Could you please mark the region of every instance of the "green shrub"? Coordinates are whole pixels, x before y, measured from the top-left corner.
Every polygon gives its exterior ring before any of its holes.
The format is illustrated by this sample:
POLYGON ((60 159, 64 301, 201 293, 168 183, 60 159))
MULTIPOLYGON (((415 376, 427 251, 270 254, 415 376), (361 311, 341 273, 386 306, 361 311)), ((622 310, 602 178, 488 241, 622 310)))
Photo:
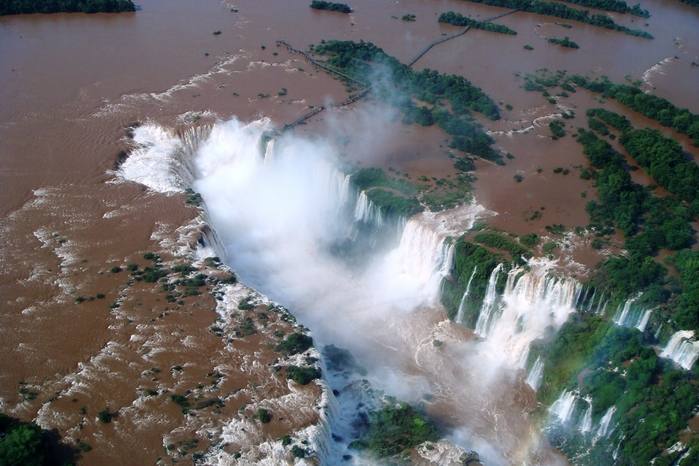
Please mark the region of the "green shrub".
POLYGON ((535 233, 530 233, 519 238, 521 244, 525 246, 525 247, 532 248, 536 247, 540 242, 540 240, 539 236, 535 233))
POLYGON ((296 445, 294 445, 291 450, 292 455, 296 458, 304 458, 307 454, 306 450, 296 445))
POLYGON ((273 416, 269 412, 269 411, 263 408, 259 408, 257 411, 256 417, 262 424, 266 424, 272 421, 273 416))
POLYGON ((321 371, 314 367, 300 367, 292 365, 286 368, 287 374, 287 379, 292 379, 298 383, 302 385, 306 385, 312 381, 321 377, 321 371))
POLYGON ((399 405, 386 407, 379 411, 369 412, 369 428, 367 432, 360 440, 352 442, 348 447, 358 450, 368 450, 379 457, 393 456, 405 450, 413 448, 426 441, 436 442, 440 437, 435 427, 426 421, 409 405, 403 403, 399 405))
POLYGON ((106 408, 98 413, 97 418, 102 422, 106 424, 111 422, 113 415, 110 411, 109 407, 106 407, 106 408))

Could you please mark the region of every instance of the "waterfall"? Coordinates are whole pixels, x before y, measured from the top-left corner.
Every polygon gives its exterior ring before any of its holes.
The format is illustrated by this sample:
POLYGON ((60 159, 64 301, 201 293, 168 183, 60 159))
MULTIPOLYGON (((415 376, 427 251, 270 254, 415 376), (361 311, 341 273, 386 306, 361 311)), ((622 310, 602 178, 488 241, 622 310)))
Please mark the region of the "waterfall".
POLYGON ((199 131, 189 130, 180 137, 172 132, 159 126, 147 124, 138 127, 133 130, 133 142, 135 147, 131 151, 129 156, 120 166, 116 174, 118 178, 136 182, 146 186, 154 191, 164 193, 173 193, 182 192, 194 182, 194 169, 191 154, 200 143, 204 130, 199 131))
POLYGON ((580 426, 580 431, 584 434, 591 432, 592 428, 592 406, 590 398, 585 398, 588 403, 588 407, 583 416, 580 426))
POLYGON ((438 274, 442 277, 446 277, 451 272, 454 263, 455 241, 450 241, 448 242, 443 242, 442 249, 441 266, 438 274))
POLYGON ((355 221, 361 221, 368 224, 372 223, 379 228, 384 222, 380 207, 377 206, 367 197, 365 190, 360 193, 355 207, 354 216, 355 221))
POLYGON ((544 364, 540 357, 538 357, 535 362, 526 379, 526 383, 536 391, 541 382, 543 375, 544 364))
POLYGON ((652 310, 646 310, 636 327, 639 331, 644 332, 645 328, 646 327, 652 313, 652 310))
MULTIPOLYGON (((596 315, 600 315, 601 313, 602 307, 603 299, 604 295, 602 295, 599 300, 598 303, 595 313, 596 315)), ((606 303, 605 301, 604 306, 606 309, 606 303)))
POLYGON ((635 298, 629 298, 625 303, 622 309, 621 304, 619 306, 616 313, 614 319, 613 317, 613 322, 618 325, 624 326, 630 311, 632 303, 635 301, 635 298), (621 314, 620 312, 619 312, 621 308, 621 314))
POLYGON ((265 150, 264 156, 263 157, 264 161, 264 165, 267 165, 269 163, 273 163, 274 159, 274 155, 275 139, 270 139, 267 143, 265 150))
POLYGON ((654 335, 655 340, 658 340, 659 336, 663 326, 662 322, 656 331, 654 335))
POLYGON ((350 186, 351 174, 347 175, 339 171, 337 171, 333 177, 333 181, 339 193, 339 208, 345 205, 349 200, 350 186))
POLYGON ((464 315, 464 305, 468 297, 470 290, 471 283, 475 275, 477 270, 477 266, 474 268, 469 280, 464 294, 460 302, 456 318, 456 323, 462 323, 464 315))
MULTIPOLYGON (((434 304, 438 297, 442 279, 450 272, 454 251, 454 244, 445 244, 446 235, 442 232, 437 231, 431 223, 430 213, 421 213, 408 220, 403 231, 398 247, 386 256, 386 267, 383 272, 387 277, 391 277, 394 284, 403 289, 412 288, 413 294, 422 296, 426 303, 434 304)), ((387 300, 392 296, 390 290, 386 290, 387 300)))
POLYGON ((617 325, 629 328, 636 328, 642 332, 644 331, 653 310, 645 310, 641 308, 633 309, 632 306, 634 302, 640 298, 640 293, 632 298, 629 298, 623 305, 619 305, 612 321, 617 325))
POLYGON ((588 294, 589 294, 589 288, 584 290, 584 293, 579 300, 579 303, 577 299, 574 306, 578 307, 579 304, 581 308, 582 307, 583 307, 588 294))
POLYGON ((622 443, 623 437, 623 435, 619 442, 612 455, 613 460, 617 460, 618 459, 620 447, 622 443))
POLYGON ((576 399, 576 395, 572 392, 564 390, 560 396, 551 406, 549 410, 551 414, 555 415, 559 419, 561 423, 565 424, 570 418, 574 409, 576 399))
POLYGON ((596 434, 596 438, 606 438, 611 432, 609 429, 613 416, 616 410, 616 406, 611 406, 606 412, 600 421, 600 425, 598 430, 596 434))
POLYGON ((596 288, 595 291, 594 290, 593 295, 589 302, 587 309, 587 312, 590 312, 592 308, 596 295, 596 288))
POLYGON ((694 331, 681 330, 673 334, 665 348, 662 352, 660 356, 664 358, 669 358, 686 370, 690 370, 693 365, 699 356, 699 342, 694 340, 694 331))
POLYGON ((483 337, 488 337, 489 324, 491 319, 491 314, 495 306, 496 300, 498 298, 496 290, 497 280, 498 275, 503 266, 502 263, 493 269, 490 276, 486 293, 479 315, 475 330, 477 334, 483 337))
POLYGON ((528 360, 531 346, 529 344, 521 354, 519 360, 519 361, 516 367, 522 369, 526 369, 526 367, 528 360))
POLYGON ((544 336, 550 326, 557 330, 567 319, 569 314, 575 310, 575 304, 579 298, 581 287, 577 281, 560 279, 547 274, 552 263, 548 261, 540 261, 530 260, 529 269, 522 268, 514 269, 509 272, 504 293, 496 308, 495 286, 497 278, 495 269, 491 275, 487 294, 483 304, 476 328, 478 334, 488 338, 491 344, 491 350, 509 361, 510 365, 517 367, 519 361, 531 342, 544 336))

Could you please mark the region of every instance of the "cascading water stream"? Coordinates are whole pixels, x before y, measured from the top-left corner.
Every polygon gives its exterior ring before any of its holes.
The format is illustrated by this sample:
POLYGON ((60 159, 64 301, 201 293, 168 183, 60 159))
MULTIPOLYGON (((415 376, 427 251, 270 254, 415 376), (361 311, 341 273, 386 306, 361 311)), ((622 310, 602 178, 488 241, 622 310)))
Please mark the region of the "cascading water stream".
POLYGON ((368 224, 373 224, 377 227, 381 227, 384 222, 383 216, 380 208, 374 204, 367 196, 365 190, 360 192, 354 213, 354 217, 355 221, 361 221, 368 224))
POLYGON ((646 327, 652 313, 652 310, 646 310, 636 326, 636 327, 639 331, 644 332, 645 328, 646 327))
POLYGON ((515 368, 532 341, 545 335, 547 328, 552 327, 557 330, 567 319, 569 314, 575 310, 575 304, 580 297, 581 286, 577 281, 561 279, 547 275, 552 262, 544 260, 530 260, 529 269, 521 268, 510 270, 502 299, 498 300, 495 291, 497 276, 495 269, 491 275, 486 295, 476 328, 478 334, 487 337, 491 349, 504 357, 515 368), (497 313, 493 310, 497 300, 497 313))
POLYGON ((587 309, 587 312, 590 312, 592 308, 596 295, 596 288, 595 290, 592 297, 589 301, 587 309))
POLYGON ((679 331, 672 335, 665 348, 659 356, 670 359, 674 361, 686 370, 690 370, 699 356, 699 342, 694 340, 694 331, 679 331))
POLYGON ((538 357, 535 362, 530 371, 527 377, 526 382, 532 389, 537 390, 541 382, 543 375, 544 364, 540 357, 538 357))
POLYGON ((653 310, 646 310, 642 308, 633 308, 633 303, 640 298, 640 293, 624 302, 623 307, 621 303, 617 309, 613 321, 616 325, 623 326, 629 328, 635 328, 643 332, 649 320, 653 310))
POLYGON ((550 406, 549 412, 557 417, 557 418, 562 424, 566 424, 571 418, 575 405, 576 397, 575 393, 564 390, 558 399, 550 406))
POLYGON ((596 434, 595 438, 598 439, 603 438, 607 438, 611 432, 610 427, 613 416, 616 410, 616 406, 611 406, 605 413, 600 421, 600 425, 596 434))
POLYGON ((491 315, 495 307, 498 296, 496 289, 498 275, 503 267, 503 264, 499 264, 491 273, 489 280, 485 297, 480 311, 475 330, 477 334, 483 337, 487 337, 489 334, 491 315))
POLYGON ((460 303, 455 321, 458 323, 463 323, 464 311, 464 306, 467 300, 469 294, 472 281, 475 275, 477 270, 477 266, 475 266, 467 284, 466 289, 460 303))
MULTIPOLYGON (((600 315, 603 314, 604 311, 602 307, 604 295, 601 295, 595 312, 596 315, 600 315)), ((606 309, 606 302, 604 302, 604 309, 606 309)))
POLYGON ((588 407, 585 412, 582 418, 580 425, 580 430, 584 435, 592 431, 592 406, 591 399, 585 398, 588 403, 588 407))

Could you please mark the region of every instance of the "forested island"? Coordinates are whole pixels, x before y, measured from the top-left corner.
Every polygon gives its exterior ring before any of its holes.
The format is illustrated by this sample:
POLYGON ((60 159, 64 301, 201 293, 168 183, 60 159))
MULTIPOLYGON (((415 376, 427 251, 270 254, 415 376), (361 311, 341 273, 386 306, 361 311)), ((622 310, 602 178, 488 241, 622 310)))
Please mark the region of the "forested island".
POLYGON ((564 47, 576 49, 580 48, 578 44, 572 41, 567 36, 562 39, 554 38, 556 37, 549 38, 546 40, 550 43, 564 47))
POLYGON ((347 4, 331 2, 326 1, 322 0, 312 0, 310 7, 317 10, 321 10, 334 11, 344 13, 351 13, 351 8, 347 4))
POLYGON ((476 29, 480 29, 493 32, 505 34, 516 35, 516 31, 506 26, 483 21, 478 21, 454 12, 450 11, 440 15, 437 22, 463 27, 467 26, 476 29))
POLYGON ((561 3, 547 2, 536 0, 464 0, 475 3, 480 3, 492 6, 514 9, 544 15, 552 16, 564 19, 577 21, 608 29, 619 31, 631 35, 649 39, 653 39, 652 35, 645 31, 639 30, 632 30, 624 26, 616 24, 609 16, 602 14, 592 14, 587 10, 582 10, 569 7, 561 3))
POLYGON ((0 2, 0 15, 11 15, 41 13, 75 12, 90 13, 107 12, 107 13, 130 12, 135 11, 136 8, 132 0, 4 0, 0 2))

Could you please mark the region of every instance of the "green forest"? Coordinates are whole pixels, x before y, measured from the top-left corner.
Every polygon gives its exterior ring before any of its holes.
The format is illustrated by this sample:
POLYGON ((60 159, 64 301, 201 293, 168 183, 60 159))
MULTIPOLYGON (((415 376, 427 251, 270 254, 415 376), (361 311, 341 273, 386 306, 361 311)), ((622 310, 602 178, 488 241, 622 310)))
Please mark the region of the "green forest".
POLYGON ((43 13, 74 12, 91 13, 106 12, 111 13, 135 11, 136 7, 131 0, 0 0, 0 15, 15 15, 20 14, 43 13))

